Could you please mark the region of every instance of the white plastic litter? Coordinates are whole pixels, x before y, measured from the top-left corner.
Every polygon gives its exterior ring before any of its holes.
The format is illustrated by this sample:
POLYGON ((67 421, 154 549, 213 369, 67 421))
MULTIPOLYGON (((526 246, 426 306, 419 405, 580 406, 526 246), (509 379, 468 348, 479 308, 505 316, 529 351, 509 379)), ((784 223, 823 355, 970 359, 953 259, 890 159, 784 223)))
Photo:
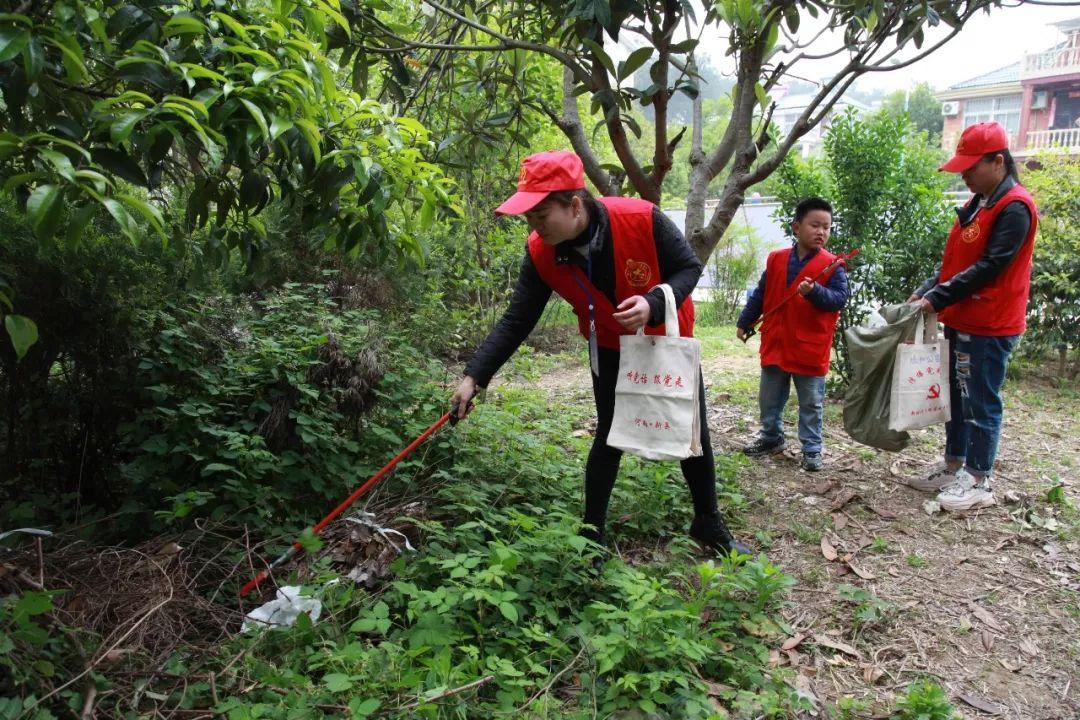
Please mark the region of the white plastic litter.
POLYGON ((405 548, 409 551, 415 552, 415 548, 411 545, 407 536, 400 531, 390 528, 385 528, 376 524, 374 514, 367 512, 361 512, 356 516, 346 517, 346 521, 359 525, 368 527, 380 535, 400 554, 402 551, 388 535, 393 534, 398 536, 403 540, 405 548))
POLYGON ((252 629, 258 629, 270 627, 288 627, 293 625, 301 613, 306 613, 314 624, 321 615, 322 604, 320 600, 300 595, 301 586, 284 586, 277 589, 277 598, 266 603, 247 614, 241 630, 246 632, 252 629))
POLYGON ((51 531, 33 528, 19 528, 6 532, 0 533, 0 540, 1 540, 7 537, 18 533, 44 537, 52 536, 54 534, 51 531))
POLYGON ((870 314, 864 324, 865 327, 872 328, 881 327, 889 324, 878 310, 874 310, 870 314))

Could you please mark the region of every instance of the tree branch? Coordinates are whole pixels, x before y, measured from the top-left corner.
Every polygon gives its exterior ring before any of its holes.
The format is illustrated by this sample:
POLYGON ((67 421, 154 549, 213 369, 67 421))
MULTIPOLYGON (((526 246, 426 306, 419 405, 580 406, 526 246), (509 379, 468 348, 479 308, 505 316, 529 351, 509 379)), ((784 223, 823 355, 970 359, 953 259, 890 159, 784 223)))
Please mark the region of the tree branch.
POLYGON ((620 195, 621 187, 621 178, 617 180, 602 167, 599 159, 591 147, 586 136, 577 107, 577 98, 573 95, 574 83, 574 75, 570 68, 563 68, 563 113, 560 119, 550 108, 544 107, 543 110, 568 139, 574 151, 582 160, 587 175, 602 196, 620 195))

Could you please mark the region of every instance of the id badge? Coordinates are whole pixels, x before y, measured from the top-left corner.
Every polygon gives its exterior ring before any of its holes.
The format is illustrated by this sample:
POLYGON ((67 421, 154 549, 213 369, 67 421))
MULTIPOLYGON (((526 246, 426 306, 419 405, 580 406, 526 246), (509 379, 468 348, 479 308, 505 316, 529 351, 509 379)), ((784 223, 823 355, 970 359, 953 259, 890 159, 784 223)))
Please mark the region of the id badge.
POLYGON ((597 336, 594 322, 590 320, 589 347, 590 365, 593 376, 599 377, 599 370, 598 347, 597 336))

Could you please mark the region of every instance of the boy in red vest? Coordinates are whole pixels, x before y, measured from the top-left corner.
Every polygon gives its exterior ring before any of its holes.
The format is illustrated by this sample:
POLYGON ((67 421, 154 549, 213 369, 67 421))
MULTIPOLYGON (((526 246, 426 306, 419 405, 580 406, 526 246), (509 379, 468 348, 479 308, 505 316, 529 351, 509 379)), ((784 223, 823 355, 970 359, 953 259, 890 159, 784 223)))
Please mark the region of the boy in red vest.
POLYGON ((955 511, 987 507, 996 502, 989 483, 999 441, 1003 407, 1001 396, 1008 358, 1026 327, 1026 312, 1038 215, 1032 196, 1020 185, 1005 129, 996 123, 978 123, 967 128, 962 134, 954 157, 939 170, 958 173, 974 195, 965 207, 957 209, 957 219, 947 239, 943 259, 938 271, 907 299, 928 311, 938 312, 950 345, 950 393, 952 418, 946 425, 944 461, 909 483, 917 489, 938 493, 937 500, 944 510, 955 511))
MULTIPOLYGON (((619 365, 619 335, 631 334, 644 327, 647 334, 659 334, 666 313, 663 292, 650 290, 662 282, 671 286, 677 303, 680 329, 685 336, 692 336, 694 312, 691 296, 703 266, 675 225, 650 202, 628 198, 594 198, 585 188, 583 163, 573 152, 555 151, 528 156, 522 163, 517 192, 495 210, 500 215, 524 215, 532 231, 509 308, 469 362, 452 401, 462 418, 477 387, 484 387, 532 331, 553 291, 568 301, 578 316, 580 333, 589 341, 593 388, 598 420, 596 433, 586 465, 584 523, 589 526, 582 534, 603 545, 608 504, 623 453, 605 443, 612 422, 619 365)), ((681 466, 692 497, 695 514, 689 535, 714 551, 748 553, 748 549, 733 539, 717 509, 713 455, 707 423, 701 422, 702 456, 683 459, 681 466)), ((706 417, 702 381, 701 414, 706 417)))
POLYGON ((792 228, 796 241, 792 248, 773 251, 768 257, 765 270, 737 322, 737 336, 744 341, 750 328, 759 317, 776 309, 762 324, 760 352, 762 370, 759 388, 761 429, 757 438, 742 451, 750 456, 782 452, 785 446, 782 413, 789 396, 791 383, 795 384, 799 405, 798 436, 802 446, 802 468, 816 472, 822 468, 822 434, 823 400, 835 325, 849 294, 846 273, 840 265, 814 281, 837 257, 823 248, 829 239, 832 223, 832 206, 824 200, 816 197, 803 200, 797 207, 792 228))

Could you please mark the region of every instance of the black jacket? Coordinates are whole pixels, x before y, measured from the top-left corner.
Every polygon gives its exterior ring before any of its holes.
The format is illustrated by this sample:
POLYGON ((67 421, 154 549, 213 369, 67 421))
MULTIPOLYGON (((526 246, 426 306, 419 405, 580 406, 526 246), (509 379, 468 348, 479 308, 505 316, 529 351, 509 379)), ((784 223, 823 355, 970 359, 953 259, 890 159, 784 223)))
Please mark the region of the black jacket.
MULTIPOLYGON (((935 273, 914 293, 930 302, 936 312, 970 296, 993 281, 1011 262, 1025 241, 1032 222, 1031 214, 1025 204, 1017 201, 1009 203, 998 215, 990 232, 983 255, 974 263, 945 282, 940 282, 940 264, 935 273)), ((978 212, 982 195, 975 195, 965 206, 955 209, 961 226, 965 226, 973 220, 978 212)), ((1010 176, 1006 176, 986 202, 986 207, 993 207, 1017 182, 1010 176)))
MULTIPOLYGON (((465 374, 473 378, 479 387, 484 387, 532 331, 542 314, 553 290, 541 279, 527 248, 509 307, 467 365, 465 374)), ((561 243, 555 247, 555 264, 571 264, 585 268, 587 259, 576 249, 587 243, 592 262, 592 283, 615 305, 615 274, 612 239, 606 208, 597 202, 590 208, 590 227, 577 239, 561 243)), ((653 231, 662 282, 671 285, 676 302, 680 305, 696 286, 703 266, 675 224, 658 209, 653 209, 653 231)), ((663 323, 666 305, 662 292, 657 289, 645 296, 651 307, 649 326, 663 323)))

